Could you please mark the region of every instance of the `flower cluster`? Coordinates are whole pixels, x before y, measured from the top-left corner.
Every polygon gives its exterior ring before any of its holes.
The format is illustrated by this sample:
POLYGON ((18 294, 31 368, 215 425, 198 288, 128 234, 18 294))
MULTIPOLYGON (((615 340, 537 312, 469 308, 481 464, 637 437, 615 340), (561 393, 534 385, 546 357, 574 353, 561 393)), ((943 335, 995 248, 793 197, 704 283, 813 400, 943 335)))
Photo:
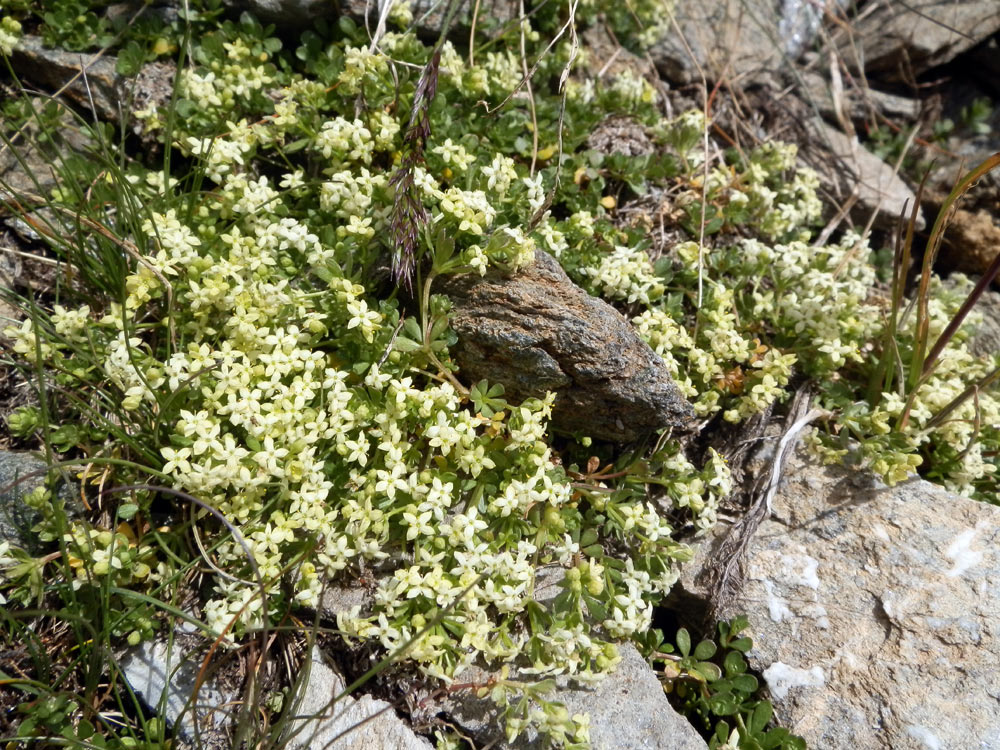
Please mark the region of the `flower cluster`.
POLYGON ((7 56, 11 55, 21 36, 22 28, 21 24, 15 19, 9 16, 0 19, 0 54, 7 56))
MULTIPOLYGON (((914 395, 890 384, 870 399, 853 394, 845 382, 872 383, 872 351, 886 324, 869 247, 852 231, 822 247, 810 243, 820 212, 815 173, 796 168, 794 148, 770 143, 736 156, 705 149, 706 118, 699 111, 663 119, 651 84, 636 73, 598 81, 575 66, 569 38, 540 55, 559 9, 539 7, 537 17, 508 33, 540 53, 536 76, 554 83, 569 74, 565 101, 536 85, 533 98, 519 94, 524 72, 519 55, 489 48, 467 58, 445 42, 436 69, 429 49, 411 32, 387 32, 374 43, 345 19, 331 40, 309 31, 293 56, 251 20, 225 24, 193 45, 196 64, 181 74, 174 132, 161 134, 193 162, 197 180, 128 165, 128 186, 144 212, 122 232, 135 254, 115 291, 76 307, 64 303, 5 330, 15 354, 50 367, 66 393, 93 387, 95 398, 67 401, 82 426, 59 432, 68 450, 97 441, 126 447, 167 485, 194 498, 200 544, 211 544, 212 593, 202 610, 209 628, 231 641, 300 607, 318 608, 324 589, 374 574, 370 601, 336 612, 342 634, 389 651, 413 641, 406 655, 429 676, 452 681, 473 663, 516 664, 521 675, 597 679, 620 659, 614 643, 649 629, 654 605, 669 591, 690 551, 677 535, 710 530, 733 479, 724 458, 710 449, 699 466, 668 435, 620 471, 602 472, 589 440, 567 441, 558 453, 549 438, 552 394, 514 404, 488 383, 468 384, 449 357, 448 300, 435 294, 434 279, 448 273, 512 272, 548 251, 587 289, 622 307, 701 415, 736 423, 766 412, 787 397, 795 375, 819 381, 841 426, 812 440, 827 457, 841 456, 853 436, 870 466, 894 482, 925 461, 951 488, 981 493, 995 475, 1000 402, 991 391, 954 406, 964 390, 998 363, 971 353, 961 332, 914 395), (654 157, 599 154, 587 147, 589 133, 610 113, 642 124, 659 153, 654 157), (659 244, 617 210, 642 191, 671 195, 674 242, 659 244), (408 216, 416 269, 412 294, 384 285, 395 231, 408 216), (507 100, 503 118, 481 116, 475 107, 507 100), (397 211, 408 200, 421 210, 397 211)), ((91 529, 80 522, 64 538, 77 586, 111 577, 117 587, 167 580, 174 562, 127 527, 91 529)), ((586 745, 586 718, 566 715, 504 672, 494 691, 513 736, 531 722, 570 748, 586 745)), ((929 310, 931 336, 943 331, 963 295, 934 282, 929 310)), ((38 410, 25 409, 10 420, 20 436, 42 423, 38 410)), ((88 206, 110 203, 106 180, 87 181, 88 206)), ((898 357, 909 364, 916 338, 901 319, 898 357)), ((629 37, 643 45, 663 29, 653 24, 629 37)), ((663 0, 639 0, 636 7, 645 19, 663 0)), ((613 24, 633 22, 611 9, 613 24)), ((146 121, 171 122, 164 111, 146 121)))

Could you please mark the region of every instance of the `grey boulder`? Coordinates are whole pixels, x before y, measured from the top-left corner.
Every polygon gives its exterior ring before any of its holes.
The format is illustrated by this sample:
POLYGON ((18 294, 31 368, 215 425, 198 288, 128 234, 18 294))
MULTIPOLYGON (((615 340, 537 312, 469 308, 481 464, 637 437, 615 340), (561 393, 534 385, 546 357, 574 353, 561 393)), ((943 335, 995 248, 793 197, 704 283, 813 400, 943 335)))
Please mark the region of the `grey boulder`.
POLYGON ((160 714, 179 739, 196 744, 200 747, 222 747, 237 710, 235 695, 221 690, 211 678, 200 684, 198 680, 204 654, 203 649, 192 649, 185 641, 194 637, 188 632, 178 633, 177 640, 171 641, 164 639, 144 642, 128 651, 119 663, 129 686, 148 708, 160 714))
POLYGON ((431 750, 432 746, 427 740, 416 735, 396 714, 389 703, 364 695, 359 698, 341 695, 345 688, 345 680, 325 663, 320 649, 314 646, 305 666, 305 677, 299 684, 291 709, 294 715, 280 746, 295 750, 302 748, 335 748, 339 750, 369 750, 375 748, 386 750, 431 750))
MULTIPOLYGON (((808 136, 801 145, 800 154, 803 161, 817 171, 822 185, 830 192, 838 205, 849 206, 849 212, 855 221, 863 225, 874 215, 874 226, 884 229, 893 228, 905 206, 908 214, 915 201, 915 194, 890 165, 864 147, 858 140, 827 124, 817 117, 812 119, 807 126, 808 136)), ((917 229, 924 227, 922 211, 917 212, 917 229)))
MULTIPOLYGON (((736 600, 722 610, 725 618, 748 611, 754 646, 748 657, 767 682, 780 724, 805 738, 811 748, 866 750, 889 748, 1000 748, 1000 507, 975 502, 915 477, 889 489, 865 472, 843 467, 824 467, 801 455, 790 460, 773 503, 773 517, 764 521, 749 543, 745 564, 745 585, 736 600)), ((712 558, 712 545, 705 545, 682 575, 682 585, 697 592, 700 583, 693 572, 712 558)))
POLYGON ((612 307, 575 286, 554 258, 538 250, 534 264, 508 277, 494 268, 483 277, 471 274, 439 279, 434 290, 447 294, 453 302, 452 326, 459 336, 452 353, 460 368, 459 376, 471 384, 483 379, 504 385, 507 398, 514 404, 528 397, 543 397, 548 390, 556 394, 552 424, 556 429, 619 442, 633 441, 660 428, 688 429, 693 417, 692 409, 671 379, 661 359, 637 335, 629 322, 612 307))
MULTIPOLYGON (((557 678, 557 688, 545 698, 564 704, 571 716, 586 713, 589 717, 590 737, 593 750, 705 750, 708 746, 687 720, 672 708, 655 674, 633 645, 626 643, 618 646, 622 659, 616 670, 594 686, 585 686, 573 683, 564 677, 557 678)), ((507 742, 502 721, 488 698, 479 699, 470 691, 453 692, 440 707, 465 731, 486 745, 502 750, 539 750, 546 745, 532 730, 528 730, 511 743, 507 742)), ((482 670, 473 670, 461 674, 462 681, 475 683, 487 681, 489 673, 482 670)))
POLYGON ((1000 4, 993 0, 881 0, 865 5, 856 19, 843 27, 850 31, 841 33, 837 39, 839 55, 857 70, 863 69, 869 75, 876 74, 887 80, 909 82, 922 72, 945 63, 989 38, 1000 29, 1000 4))
POLYGON ((650 56, 662 76, 673 83, 688 84, 700 82, 702 75, 712 82, 725 78, 739 85, 745 85, 749 80, 756 81, 779 68, 782 60, 782 44, 779 30, 780 18, 774 2, 747 2, 743 0, 718 0, 714 2, 691 2, 677 3, 673 11, 675 24, 650 50, 650 56))
MULTIPOLYGON (((42 518, 41 513, 24 503, 24 497, 37 487, 46 483, 47 464, 28 452, 0 451, 0 542, 6 542, 32 553, 40 552, 39 539, 32 529, 42 518)), ((75 497, 69 484, 60 481, 57 491, 68 517, 72 517, 82 512, 82 506, 75 497)))

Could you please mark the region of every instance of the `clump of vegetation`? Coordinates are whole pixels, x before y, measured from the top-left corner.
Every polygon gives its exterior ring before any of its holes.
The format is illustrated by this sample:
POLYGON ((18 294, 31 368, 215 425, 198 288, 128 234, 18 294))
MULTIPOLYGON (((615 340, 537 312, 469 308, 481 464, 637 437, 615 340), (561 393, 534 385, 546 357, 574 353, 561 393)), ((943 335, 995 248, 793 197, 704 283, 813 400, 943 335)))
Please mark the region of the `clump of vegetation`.
MULTIPOLYGON (((514 737, 530 722, 564 748, 587 746, 587 723, 544 698, 545 678, 563 674, 594 681, 618 663, 617 643, 648 631, 653 607, 670 589, 690 552, 682 537, 710 529, 732 483, 726 462, 712 450, 699 457, 668 433, 623 455, 580 435, 555 449, 549 429, 552 396, 511 404, 497 385, 466 382, 449 357, 448 299, 434 293, 434 279, 445 274, 516 270, 547 251, 585 288, 626 310, 703 418, 738 423, 786 399, 797 378, 817 381, 833 418, 813 440, 830 458, 854 449, 891 483, 920 465, 932 477, 982 498, 994 496, 1000 402, 986 389, 954 406, 955 398, 996 364, 971 356, 961 330, 949 341, 933 374, 905 393, 885 373, 872 393, 887 317, 866 240, 849 231, 832 245, 810 245, 821 211, 816 174, 795 166, 795 148, 770 142, 747 152, 705 153, 703 115, 662 116, 655 87, 637 73, 595 79, 568 29, 597 11, 546 7, 511 28, 483 28, 470 50, 419 39, 401 3, 392 29, 376 39, 347 19, 305 32, 291 49, 248 14, 217 23, 217 8, 193 8, 180 23, 121 40, 131 71, 166 48, 186 50, 173 102, 136 113, 160 158, 134 154, 98 126, 96 154, 65 156, 59 184, 48 196, 18 196, 12 201, 75 275, 50 299, 17 299, 26 317, 7 329, 18 366, 33 374, 38 402, 9 416, 10 433, 97 486, 99 502, 87 518, 68 519, 51 493, 35 496, 53 552, 37 559, 18 552, 3 572, 10 602, 101 611, 100 639, 82 635, 92 653, 148 638, 184 596, 196 600, 200 628, 229 646, 320 603, 326 586, 376 575, 372 605, 338 612, 337 626, 348 642, 411 660, 428 679, 452 680, 473 662, 515 666, 519 675, 494 692, 514 737), (609 155, 588 147, 588 136, 609 116, 627 117, 648 135, 656 156, 609 155), (625 222, 615 206, 660 201, 683 240, 654 246, 647 222, 625 222), (545 605, 535 600, 537 571, 558 571, 560 593, 545 605), (201 565, 211 572, 200 594, 190 596, 201 565)), ((893 309, 893 361, 907 368, 925 337, 893 309)), ((924 321, 932 332, 944 329, 961 300, 934 284, 924 321)), ((5 19, 2 52, 16 44, 16 30, 5 19)), ((101 736, 122 733, 105 721, 101 736)))
POLYGON ((650 630, 643 639, 643 645, 653 663, 661 665, 660 678, 666 691, 676 706, 706 737, 712 750, 805 750, 805 740, 780 727, 769 727, 774 712, 770 701, 759 699, 760 686, 756 677, 749 673, 745 655, 753 646, 751 638, 743 634, 749 623, 745 615, 719 623, 717 640, 702 640, 693 649, 689 632, 684 628, 678 629, 674 643, 665 643, 662 630, 650 630))

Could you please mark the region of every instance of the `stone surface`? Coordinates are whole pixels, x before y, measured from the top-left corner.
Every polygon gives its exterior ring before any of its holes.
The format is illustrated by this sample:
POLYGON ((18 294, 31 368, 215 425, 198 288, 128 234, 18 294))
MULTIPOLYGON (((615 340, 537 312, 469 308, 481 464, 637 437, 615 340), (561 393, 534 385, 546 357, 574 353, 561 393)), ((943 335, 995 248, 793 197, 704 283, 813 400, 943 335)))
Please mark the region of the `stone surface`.
POLYGON ((346 688, 343 679, 324 662, 322 652, 314 646, 309 660, 307 677, 300 686, 298 701, 293 710, 295 718, 289 723, 289 728, 281 746, 294 750, 301 748, 335 748, 341 750, 431 750, 432 746, 428 741, 416 735, 396 714, 389 703, 366 696, 357 699, 349 695, 333 701, 346 688))
POLYGON ((942 253, 950 267, 971 274, 982 274, 993 261, 1000 250, 1000 217, 986 210, 971 211, 959 209, 955 213, 946 231, 942 253))
POLYGON ((895 121, 913 122, 921 115, 921 102, 916 99, 880 91, 861 85, 852 86, 850 81, 843 81, 844 88, 839 95, 839 102, 835 102, 833 87, 827 77, 815 72, 801 72, 799 96, 817 109, 827 122, 835 122, 839 120, 838 110, 858 127, 863 127, 865 123, 877 121, 877 114, 895 121))
POLYGON ((147 641, 129 650, 120 662, 123 674, 134 692, 150 710, 160 713, 179 738, 187 742, 213 740, 212 745, 217 745, 238 708, 234 695, 223 693, 210 678, 200 686, 193 709, 189 702, 194 693, 204 654, 201 649, 185 648, 184 640, 190 637, 183 634, 170 645, 166 640, 147 641))
MULTIPOLYGON (((723 616, 749 612, 754 645, 749 661, 767 680, 781 725, 804 737, 813 748, 863 750, 891 748, 1000 748, 1000 507, 977 503, 915 478, 889 489, 864 472, 842 467, 819 467, 801 452, 789 462, 773 506, 773 518, 765 520, 748 545, 745 588, 723 616)), ((698 589, 693 573, 712 553, 706 544, 685 571, 682 586, 698 589)))
MULTIPOLYGON (((30 529, 41 520, 41 515, 23 503, 22 498, 46 481, 46 463, 27 452, 0 451, 0 541, 6 541, 29 552, 35 553, 40 551, 37 536, 30 529)), ((62 483, 59 490, 59 495, 69 516, 78 515, 82 510, 81 504, 69 485, 62 483)))
POLYGON ((50 88, 53 93, 62 89, 64 94, 77 104, 90 110, 92 100, 95 113, 103 119, 118 120, 122 114, 120 110, 121 94, 119 89, 120 79, 115 69, 116 57, 107 55, 96 55, 92 53, 75 53, 45 48, 40 37, 25 34, 14 49, 12 60, 15 71, 28 80, 50 88))
POLYGON ((841 15, 850 6, 850 0, 781 0, 781 14, 778 28, 780 40, 786 53, 793 58, 798 57, 814 40, 822 26, 825 13, 841 15))
POLYGON ((752 80, 756 81, 779 68, 782 60, 782 39, 779 30, 780 18, 774 2, 747 2, 743 0, 718 0, 714 2, 692 2, 676 3, 674 11, 676 27, 650 48, 650 55, 660 73, 671 82, 681 84, 700 82, 702 72, 711 81, 725 79, 738 86, 752 80))
POLYGON ((615 115, 608 118, 599 124, 587 138, 588 147, 606 155, 617 154, 628 156, 643 156, 650 155, 655 151, 655 147, 642 125, 628 117, 615 115))
MULTIPOLYGON (((46 48, 40 37, 25 34, 15 48, 12 58, 13 67, 24 79, 48 88, 53 95, 62 94, 82 108, 93 111, 99 118, 117 122, 129 116, 130 112, 156 105, 165 105, 171 98, 176 67, 172 61, 156 61, 145 65, 135 78, 127 78, 116 73, 117 57, 108 54, 78 53, 46 48)), ((79 124, 68 118, 71 129, 77 130, 79 124)))
MULTIPOLYGON (((915 199, 914 191, 893 171, 891 166, 866 149, 859 142, 815 117, 807 126, 810 134, 800 151, 801 158, 818 173, 822 187, 831 193, 834 200, 841 206, 856 195, 851 215, 857 223, 864 225, 874 211, 876 215, 875 225, 881 228, 893 228, 905 204, 911 210, 915 199)), ((918 213, 917 227, 921 228, 925 225, 922 213, 918 213)))
POLYGON ((844 27, 850 31, 837 37, 839 52, 843 59, 857 70, 863 66, 866 73, 889 80, 910 82, 916 76, 932 67, 943 64, 987 39, 1000 29, 1000 7, 995 0, 914 0, 910 2, 899 0, 880 0, 865 5, 856 19, 844 27))
MULTIPOLYGON (((980 177, 963 196, 944 236, 940 256, 945 267, 975 274, 982 274, 1000 251, 1000 166, 980 177)), ((951 190, 963 176, 993 155, 1000 152, 1000 107, 995 106, 984 124, 987 132, 976 135, 960 132, 947 141, 927 182, 928 203, 940 207, 951 190)))
POLYGON ((988 289, 977 304, 975 311, 982 314, 982 321, 969 343, 970 350, 978 356, 989 356, 1000 352, 1000 293, 988 289))
POLYGON ((440 279, 434 290, 450 295, 454 306, 452 324, 460 339, 451 352, 461 368, 459 375, 468 384, 484 379, 504 385, 507 398, 514 403, 552 391, 556 393, 552 424, 556 429, 614 441, 631 441, 662 427, 688 428, 693 412, 670 378, 661 359, 638 337, 630 323, 607 303, 590 296, 573 284, 554 258, 538 250, 535 263, 508 278, 495 269, 482 278, 475 274, 440 279))
MULTIPOLYGON (((38 143, 39 127, 35 121, 28 122, 12 142, 13 148, 0 143, 0 197, 11 192, 16 197, 28 194, 45 196, 58 181, 59 156, 74 152, 81 153, 92 146, 93 142, 86 130, 80 128, 68 106, 61 104, 58 110, 57 125, 49 130, 50 143, 45 148, 38 143)), ((50 102, 49 98, 39 95, 28 96, 32 108, 36 111, 42 111, 50 102)), ((18 219, 12 216, 5 216, 5 222, 9 224, 18 219)))
MULTIPOLYGON (((708 746, 685 718, 676 713, 670 705, 654 672, 630 643, 619 646, 622 660, 616 671, 594 686, 571 685, 565 677, 557 678, 558 688, 546 697, 563 703, 572 715, 584 713, 590 716, 590 736, 593 750, 703 750, 708 746)), ((506 741, 503 724, 489 699, 479 699, 470 691, 452 693, 442 707, 463 729, 483 744, 501 750, 538 750, 544 746, 535 733, 525 732, 512 743, 506 741)), ((490 674, 481 670, 466 670, 460 679, 470 682, 485 681, 490 674)))

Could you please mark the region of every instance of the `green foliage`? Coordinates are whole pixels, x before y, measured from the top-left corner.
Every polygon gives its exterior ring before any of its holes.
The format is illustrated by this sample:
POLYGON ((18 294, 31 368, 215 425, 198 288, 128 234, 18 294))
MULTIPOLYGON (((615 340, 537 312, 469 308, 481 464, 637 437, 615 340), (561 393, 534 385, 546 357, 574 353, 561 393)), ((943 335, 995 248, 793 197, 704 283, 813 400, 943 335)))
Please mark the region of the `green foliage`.
POLYGON ((962 126, 975 135, 984 135, 991 132, 991 126, 989 120, 993 113, 993 107, 991 101, 988 97, 977 97, 968 105, 961 109, 961 118, 962 126))
POLYGON ((752 647, 752 640, 743 633, 749 624, 745 616, 738 616, 731 621, 718 623, 718 635, 715 641, 703 639, 693 650, 689 632, 683 628, 678 630, 674 644, 663 643, 662 631, 650 631, 643 644, 653 663, 662 665, 661 680, 667 693, 678 707, 706 737, 712 750, 769 750, 776 747, 785 750, 806 750, 804 740, 779 727, 770 727, 773 710, 770 702, 758 697, 760 687, 757 678, 749 673, 745 655, 752 647))
POLYGON ((46 46, 61 48, 73 51, 84 51, 107 46, 113 41, 114 37, 110 30, 110 25, 106 18, 95 13, 91 3, 84 0, 49 0, 44 3, 42 37, 46 46))
MULTIPOLYGON (((852 231, 821 247, 812 243, 821 212, 816 174, 796 166, 794 147, 768 142, 748 151, 705 151, 706 119, 699 111, 663 118, 654 86, 635 72, 596 81, 568 35, 548 48, 559 28, 596 18, 597 6, 546 6, 525 25, 480 34, 473 49, 427 46, 398 16, 373 52, 367 31, 349 20, 317 25, 290 44, 248 14, 219 21, 219 4, 193 4, 175 25, 121 27, 119 66, 128 75, 174 46, 184 53, 172 105, 135 113, 144 137, 161 148, 130 154, 108 126, 89 127, 96 153, 59 156, 58 181, 36 230, 73 279, 39 300, 14 299, 26 316, 8 330, 11 361, 35 382, 36 403, 11 415, 10 432, 98 486, 138 485, 81 518, 67 519, 43 488, 31 501, 46 510, 43 556, 4 549, 4 592, 15 604, 43 603, 65 614, 99 611, 97 636, 78 627, 98 663, 113 643, 137 643, 178 613, 171 601, 198 599, 204 632, 226 649, 317 607, 324 586, 374 579, 372 604, 337 613, 337 631, 353 645, 381 655, 403 654, 428 680, 454 680, 473 661, 517 667, 487 685, 515 736, 532 722, 565 748, 586 744, 586 723, 544 697, 554 675, 596 680, 618 662, 616 641, 645 637, 655 605, 670 588, 691 551, 681 539, 710 529, 733 481, 723 458, 710 449, 698 466, 667 433, 621 453, 586 439, 554 441, 549 431, 552 395, 514 404, 497 384, 467 382, 451 359, 450 301, 433 290, 442 274, 512 272, 549 251, 581 286, 625 310, 702 418, 738 423, 782 403, 796 378, 814 380, 833 417, 812 443, 833 459, 857 444, 866 464, 893 482, 917 466, 951 486, 987 497, 994 483, 1000 405, 984 380, 992 363, 969 355, 962 330, 947 341, 935 377, 900 395, 882 362, 913 369, 922 334, 898 321, 888 337, 885 311, 872 301, 878 273, 864 239, 852 231), (590 135, 610 118, 623 118, 655 146, 653 156, 606 154, 589 147, 590 135), (534 599, 538 571, 555 573, 558 594, 543 604, 534 599), (983 388, 948 420, 934 421, 971 381, 983 388), (412 258, 400 285, 388 280, 402 237, 412 258), (666 246, 657 242, 652 205, 682 238, 666 246), (893 430, 911 396, 910 424, 893 430), (529 97, 522 81, 526 65, 535 71, 529 97), (195 589, 192 570, 209 571, 195 589)), ((770 722, 740 655, 749 646, 734 624, 714 647, 678 636, 677 653, 660 652, 686 698, 736 722, 717 728, 716 744, 795 747, 770 722)), ((57 112, 7 103, 9 129, 29 122, 53 146, 59 141, 57 112)), ((962 302, 937 282, 928 282, 926 325, 941 331, 962 302)), ((624 9, 608 15, 636 47, 649 42, 624 9)), ((22 195, 11 206, 26 216, 38 205, 22 195)), ((644 15, 663 3, 640 2, 644 15)))

